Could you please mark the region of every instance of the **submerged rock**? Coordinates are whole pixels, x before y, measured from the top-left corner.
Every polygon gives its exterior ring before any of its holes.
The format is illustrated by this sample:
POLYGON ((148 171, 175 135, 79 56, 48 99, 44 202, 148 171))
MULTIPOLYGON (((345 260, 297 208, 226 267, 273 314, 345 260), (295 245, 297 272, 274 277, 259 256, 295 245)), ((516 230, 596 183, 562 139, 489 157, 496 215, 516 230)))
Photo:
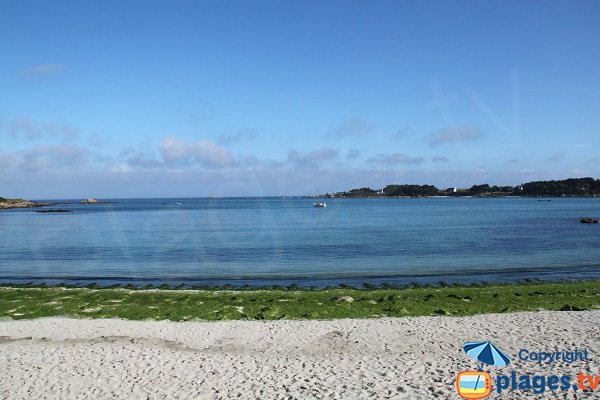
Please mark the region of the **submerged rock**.
POLYGON ((598 219, 590 218, 583 218, 579 221, 582 223, 589 224, 598 224, 599 222, 599 220, 598 219))

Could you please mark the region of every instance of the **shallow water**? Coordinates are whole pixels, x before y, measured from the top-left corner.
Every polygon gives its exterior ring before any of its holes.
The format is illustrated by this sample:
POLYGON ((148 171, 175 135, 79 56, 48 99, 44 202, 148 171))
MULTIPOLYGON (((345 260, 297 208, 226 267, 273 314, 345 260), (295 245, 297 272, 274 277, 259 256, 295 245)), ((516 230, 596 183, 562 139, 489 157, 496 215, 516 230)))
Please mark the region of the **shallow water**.
POLYGON ((0 282, 42 282, 111 283, 226 284, 297 284, 310 285, 380 283, 511 281, 526 279, 579 279, 600 277, 600 226, 580 224, 580 217, 600 217, 600 198, 555 198, 550 201, 525 198, 330 199, 324 209, 313 207, 311 199, 244 198, 204 199, 114 199, 111 204, 81 205, 76 202, 51 207, 77 210, 72 213, 42 214, 31 208, 0 211, 0 282))

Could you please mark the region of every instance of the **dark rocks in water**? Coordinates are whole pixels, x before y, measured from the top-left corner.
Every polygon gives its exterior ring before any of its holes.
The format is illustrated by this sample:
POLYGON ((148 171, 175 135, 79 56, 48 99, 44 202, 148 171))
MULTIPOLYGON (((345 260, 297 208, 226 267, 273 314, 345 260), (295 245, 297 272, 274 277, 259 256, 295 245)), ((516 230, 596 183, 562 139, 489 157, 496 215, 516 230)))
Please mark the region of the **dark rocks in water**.
POLYGON ((589 218, 583 218, 579 221, 582 223, 587 224, 598 224, 599 222, 599 220, 597 219, 591 218, 587 217, 589 218))
POLYGON ((64 213, 73 212, 76 210, 58 209, 50 209, 46 210, 38 210, 35 212, 40 213, 64 213))

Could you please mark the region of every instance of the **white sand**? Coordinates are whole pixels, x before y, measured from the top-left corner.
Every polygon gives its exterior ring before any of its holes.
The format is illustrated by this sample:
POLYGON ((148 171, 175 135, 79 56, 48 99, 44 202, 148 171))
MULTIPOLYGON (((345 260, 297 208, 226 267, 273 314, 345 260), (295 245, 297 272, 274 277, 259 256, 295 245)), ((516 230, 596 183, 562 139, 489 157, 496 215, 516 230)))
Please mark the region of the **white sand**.
MULTIPOLYGON (((514 359, 508 368, 491 368, 492 375, 514 371, 548 375, 554 373, 575 375, 582 371, 600 375, 600 311, 582 312, 545 312, 485 315, 466 318, 432 317, 366 320, 247 322, 139 322, 120 320, 83 320, 56 318, 0 322, 0 399, 349 399, 456 399, 455 376, 458 371, 475 368, 476 364, 461 350, 464 341, 491 340, 514 359), (549 350, 572 349, 576 347, 589 349, 591 361, 545 365, 516 360, 518 349, 549 350)), ((593 398, 593 394, 558 391, 541 396, 519 392, 505 392, 501 399, 544 398, 593 398)), ((501 398, 494 393, 490 398, 501 398)))

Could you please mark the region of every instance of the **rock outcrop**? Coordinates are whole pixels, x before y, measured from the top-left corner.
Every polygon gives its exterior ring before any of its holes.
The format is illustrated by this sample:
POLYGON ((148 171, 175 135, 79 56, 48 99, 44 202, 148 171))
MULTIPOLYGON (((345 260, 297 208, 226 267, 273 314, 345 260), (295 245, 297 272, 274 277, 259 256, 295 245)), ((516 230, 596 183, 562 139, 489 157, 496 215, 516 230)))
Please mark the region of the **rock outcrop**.
POLYGON ((0 209, 23 208, 41 207, 47 205, 43 203, 38 203, 27 200, 19 199, 8 199, 0 198, 0 209))
POLYGON ((88 199, 80 201, 80 204, 110 204, 110 202, 106 202, 100 201, 97 200, 92 198, 88 198, 88 199))
POLYGON ((591 218, 587 217, 589 218, 583 218, 579 221, 582 223, 587 224, 598 224, 599 222, 599 220, 597 219, 591 218))

